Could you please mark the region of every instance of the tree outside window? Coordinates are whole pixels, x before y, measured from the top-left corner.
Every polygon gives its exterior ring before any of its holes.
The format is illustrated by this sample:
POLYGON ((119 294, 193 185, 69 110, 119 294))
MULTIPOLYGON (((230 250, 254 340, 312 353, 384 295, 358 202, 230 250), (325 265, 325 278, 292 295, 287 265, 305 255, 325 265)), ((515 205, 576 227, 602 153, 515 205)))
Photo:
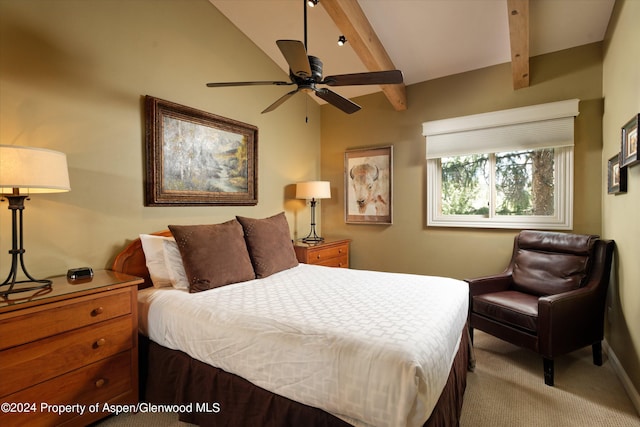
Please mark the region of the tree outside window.
POLYGON ((554 149, 541 149, 487 154, 446 157, 441 159, 442 181, 442 215, 482 215, 486 216, 505 215, 554 215, 554 149), (490 190, 493 186, 495 190, 493 197, 490 190))

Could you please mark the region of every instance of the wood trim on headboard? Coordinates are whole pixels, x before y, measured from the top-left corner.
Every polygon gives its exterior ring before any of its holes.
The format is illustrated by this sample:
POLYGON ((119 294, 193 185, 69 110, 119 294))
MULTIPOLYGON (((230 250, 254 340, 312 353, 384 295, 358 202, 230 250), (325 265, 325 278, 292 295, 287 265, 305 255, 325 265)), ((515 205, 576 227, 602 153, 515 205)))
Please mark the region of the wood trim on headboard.
MULTIPOLYGON (((148 270, 146 266, 146 261, 140 238, 137 238, 130 243, 116 256, 112 266, 112 270, 135 276, 144 278, 144 283, 139 286, 140 289, 152 286, 152 284, 148 270)), ((150 234, 160 236, 169 237, 173 236, 169 230, 158 231, 150 234)))

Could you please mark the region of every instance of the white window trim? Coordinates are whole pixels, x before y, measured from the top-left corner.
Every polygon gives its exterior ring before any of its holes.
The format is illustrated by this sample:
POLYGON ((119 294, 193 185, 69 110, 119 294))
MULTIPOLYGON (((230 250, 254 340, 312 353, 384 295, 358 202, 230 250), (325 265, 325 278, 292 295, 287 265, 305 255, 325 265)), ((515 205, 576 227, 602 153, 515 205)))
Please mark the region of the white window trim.
MULTIPOLYGON (((519 229, 526 228, 561 230, 571 230, 573 226, 573 117, 579 114, 578 107, 579 99, 571 100, 533 106, 423 123, 423 134, 427 140, 427 226, 450 227, 499 228, 519 229), (555 175, 554 216, 493 216, 441 215, 441 170, 439 158, 447 153, 454 155, 475 152, 497 152, 496 150, 515 151, 523 146, 518 141, 511 147, 507 141, 497 147, 490 142, 483 146, 484 142, 492 140, 481 137, 475 141, 471 151, 454 145, 456 133, 464 137, 465 142, 469 140, 469 131, 477 130, 482 132, 488 130, 492 136, 495 128, 515 126, 522 124, 529 125, 534 122, 553 122, 563 118, 571 118, 570 137, 563 137, 555 145, 544 141, 539 148, 555 146, 555 175), (434 150, 429 150, 430 136, 432 143, 435 135, 455 136, 451 138, 439 140, 440 145, 434 150)), ((555 139, 558 132, 552 131, 555 139)), ((513 135, 519 130, 515 127, 513 135)), ((507 135, 512 131, 506 130, 507 135)))

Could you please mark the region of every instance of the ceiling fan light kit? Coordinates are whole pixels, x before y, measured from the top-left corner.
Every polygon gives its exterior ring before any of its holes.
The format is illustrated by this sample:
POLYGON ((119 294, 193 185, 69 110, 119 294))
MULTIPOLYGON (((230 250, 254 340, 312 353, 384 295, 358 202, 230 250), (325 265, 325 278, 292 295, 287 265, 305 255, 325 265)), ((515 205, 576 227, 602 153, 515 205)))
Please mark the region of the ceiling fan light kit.
MULTIPOLYGON (((319 58, 307 54, 307 48, 306 44, 307 36, 306 4, 315 6, 320 0, 303 0, 304 16, 304 36, 305 44, 297 40, 276 40, 277 45, 290 68, 289 75, 290 81, 258 81, 207 83, 206 87, 226 87, 268 85, 297 85, 296 89, 285 94, 261 112, 266 113, 274 110, 295 94, 299 92, 315 93, 316 96, 346 113, 351 114, 361 109, 359 105, 329 89, 318 87, 318 85, 337 86, 366 85, 399 84, 403 82, 403 73, 399 70, 378 71, 327 76, 323 80, 323 63, 319 58)), ((344 34, 338 41, 347 42, 344 34)))

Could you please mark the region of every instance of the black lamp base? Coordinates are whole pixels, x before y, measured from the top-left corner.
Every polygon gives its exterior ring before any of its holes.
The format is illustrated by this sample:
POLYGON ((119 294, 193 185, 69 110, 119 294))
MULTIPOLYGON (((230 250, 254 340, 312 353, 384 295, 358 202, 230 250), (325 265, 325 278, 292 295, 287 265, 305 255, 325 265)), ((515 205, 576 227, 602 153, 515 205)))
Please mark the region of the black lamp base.
POLYGON ((324 239, 323 237, 315 236, 308 236, 306 237, 301 239, 302 242, 307 243, 319 243, 325 240, 324 239))
POLYGON ((16 281, 6 282, 0 285, 0 296, 3 297, 7 297, 8 295, 17 293, 51 289, 52 281, 47 279, 48 280, 30 280, 16 281), (16 285, 22 285, 25 284, 30 284, 30 286, 24 286, 13 287, 16 285), (4 290, 1 289, 4 286, 8 286, 8 289, 4 290))
MULTIPOLYGON (((24 202, 29 196, 17 194, 4 194, 1 196, 7 199, 9 203, 8 207, 12 212, 12 247, 9 251, 12 257, 11 269, 7 278, 0 286, 0 296, 6 297, 10 294, 37 290, 51 288, 52 280, 39 280, 34 278, 27 272, 24 264, 23 229, 22 225, 23 219, 24 202), (29 280, 17 281, 18 265, 20 265, 22 272, 29 280), (27 286, 20 286, 27 284, 27 286)), ((13 189, 16 193, 18 189, 13 189)))
POLYGON ((302 242, 307 243, 318 243, 324 241, 324 238, 317 235, 315 228, 316 223, 315 222, 315 208, 317 203, 315 199, 311 199, 310 203, 311 211, 311 230, 309 234, 305 237, 301 239, 302 242))

